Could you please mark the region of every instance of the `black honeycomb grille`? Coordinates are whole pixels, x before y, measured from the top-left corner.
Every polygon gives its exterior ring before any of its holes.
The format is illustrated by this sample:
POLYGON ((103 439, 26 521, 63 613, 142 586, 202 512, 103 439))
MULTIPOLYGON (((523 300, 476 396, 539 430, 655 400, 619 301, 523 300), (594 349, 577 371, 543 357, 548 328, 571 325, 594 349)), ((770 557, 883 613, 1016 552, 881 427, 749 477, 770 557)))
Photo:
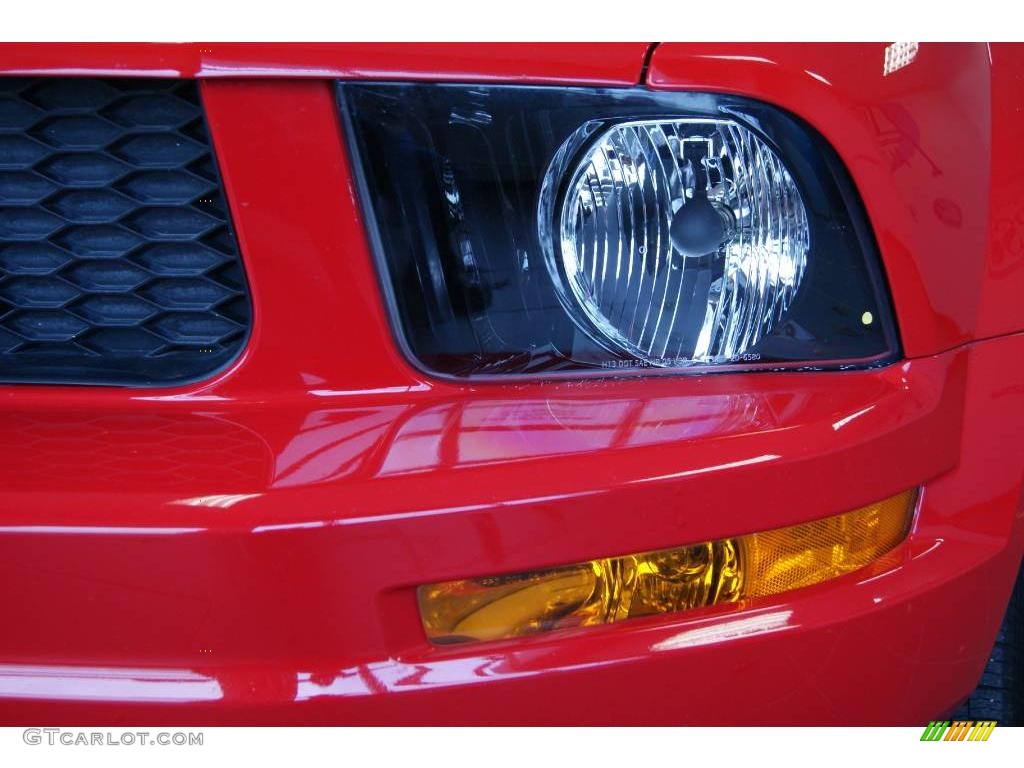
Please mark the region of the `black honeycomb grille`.
POLYGON ((206 376, 232 360, 243 346, 252 320, 248 291, 194 81, 136 79, 0 78, 0 381, 142 385, 178 383, 206 376))

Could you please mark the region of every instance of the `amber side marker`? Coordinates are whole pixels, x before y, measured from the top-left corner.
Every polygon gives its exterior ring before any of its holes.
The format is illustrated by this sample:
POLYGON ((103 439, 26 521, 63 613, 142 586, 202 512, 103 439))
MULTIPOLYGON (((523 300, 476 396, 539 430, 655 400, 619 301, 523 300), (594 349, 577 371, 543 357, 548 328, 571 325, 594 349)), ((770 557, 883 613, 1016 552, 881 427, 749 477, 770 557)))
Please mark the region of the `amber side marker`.
POLYGON ((674 548, 601 559, 526 573, 443 582, 418 588, 419 608, 428 639, 437 644, 505 639, 565 628, 606 624, 637 617, 672 613, 779 593, 819 583, 858 570, 895 548, 908 535, 918 494, 915 489, 843 514, 803 524, 731 538, 674 548))

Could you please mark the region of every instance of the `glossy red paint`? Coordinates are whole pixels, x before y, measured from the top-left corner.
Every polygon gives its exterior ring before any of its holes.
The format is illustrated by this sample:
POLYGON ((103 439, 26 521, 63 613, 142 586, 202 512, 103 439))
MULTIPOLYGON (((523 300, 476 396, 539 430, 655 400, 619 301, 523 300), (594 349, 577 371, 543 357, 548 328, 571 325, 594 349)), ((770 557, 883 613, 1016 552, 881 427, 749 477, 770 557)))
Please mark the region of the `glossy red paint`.
POLYGON ((1024 88, 1024 46, 997 42, 991 46, 992 62, 992 156, 989 206, 988 248, 976 335, 980 338, 995 336, 1019 329, 1024 308, 1021 298, 1024 294, 1024 176, 1019 149, 1020 138, 1024 133, 1024 110, 1020 109, 1024 88))
MULTIPOLYGON (((932 135, 936 122, 981 131, 960 108, 968 91, 931 82, 952 70, 922 47, 923 70, 911 88, 862 74, 883 45, 832 48, 661 46, 651 59, 651 82, 745 93, 788 106, 832 138, 865 196, 894 291, 908 359, 878 371, 776 373, 465 385, 427 379, 402 358, 392 341, 367 245, 329 81, 208 79, 201 88, 254 296, 256 327, 242 359, 210 382, 170 390, 0 387, 0 723, 918 723, 951 708, 972 690, 984 665, 1024 548, 1021 512, 1024 412, 1024 334, 983 340, 978 328, 1024 329, 1009 277, 997 274, 973 223, 991 180, 987 158, 975 175, 932 135), (533 568, 762 530, 842 512, 918 484, 925 488, 915 529, 905 545, 872 568, 824 585, 739 606, 520 640, 444 649, 427 644, 417 618, 413 589, 420 583, 533 568), (865 116, 888 99, 910 112, 943 174, 935 181, 916 168, 889 167, 865 116), (955 198, 971 226, 941 239, 923 217, 940 192, 955 198), (957 248, 966 274, 950 276, 948 261, 957 248), (798 62, 833 85, 793 70, 798 62), (679 695, 681 679, 700 699, 679 695), (996 306, 979 310, 979 290, 996 306)), ((981 67, 973 47, 946 51, 971 83, 981 67)), ((502 77, 491 58, 472 62, 481 78, 502 77)), ((250 48, 251 70, 277 54, 250 48)), ((409 65, 398 62, 372 76, 401 76, 409 65)))
POLYGON ((203 43, 131 43, 109 44, 77 43, 6 43, 0 58, 0 75, 85 75, 206 78, 273 77, 298 78, 342 78, 510 82, 574 84, 628 85, 637 84, 650 43, 269 43, 262 44, 211 42, 203 43))

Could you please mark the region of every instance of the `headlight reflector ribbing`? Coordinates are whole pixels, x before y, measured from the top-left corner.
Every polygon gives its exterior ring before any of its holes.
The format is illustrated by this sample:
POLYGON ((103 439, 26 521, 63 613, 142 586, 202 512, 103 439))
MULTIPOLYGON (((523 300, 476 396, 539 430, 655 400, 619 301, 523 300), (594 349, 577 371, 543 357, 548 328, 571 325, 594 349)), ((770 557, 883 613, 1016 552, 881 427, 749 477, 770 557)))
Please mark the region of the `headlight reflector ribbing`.
POLYGON ((573 174, 559 212, 541 210, 540 217, 558 215, 557 267, 572 297, 599 335, 625 352, 653 365, 735 362, 777 324, 791 304, 805 271, 810 236, 806 212, 795 181, 776 153, 754 133, 731 119, 695 119, 632 121, 609 127, 593 142, 573 174))

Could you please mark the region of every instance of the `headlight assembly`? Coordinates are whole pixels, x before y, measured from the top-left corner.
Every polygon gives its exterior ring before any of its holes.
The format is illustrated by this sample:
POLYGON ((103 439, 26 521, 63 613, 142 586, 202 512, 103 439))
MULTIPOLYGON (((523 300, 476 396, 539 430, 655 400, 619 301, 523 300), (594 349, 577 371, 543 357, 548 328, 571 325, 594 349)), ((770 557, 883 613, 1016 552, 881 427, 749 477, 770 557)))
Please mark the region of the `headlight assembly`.
POLYGON ((346 83, 339 86, 368 221, 399 338, 412 360, 431 373, 453 376, 618 372, 641 368, 675 371, 858 367, 890 363, 898 354, 895 329, 873 239, 856 193, 835 153, 812 128, 777 108, 737 97, 642 90, 346 83))

